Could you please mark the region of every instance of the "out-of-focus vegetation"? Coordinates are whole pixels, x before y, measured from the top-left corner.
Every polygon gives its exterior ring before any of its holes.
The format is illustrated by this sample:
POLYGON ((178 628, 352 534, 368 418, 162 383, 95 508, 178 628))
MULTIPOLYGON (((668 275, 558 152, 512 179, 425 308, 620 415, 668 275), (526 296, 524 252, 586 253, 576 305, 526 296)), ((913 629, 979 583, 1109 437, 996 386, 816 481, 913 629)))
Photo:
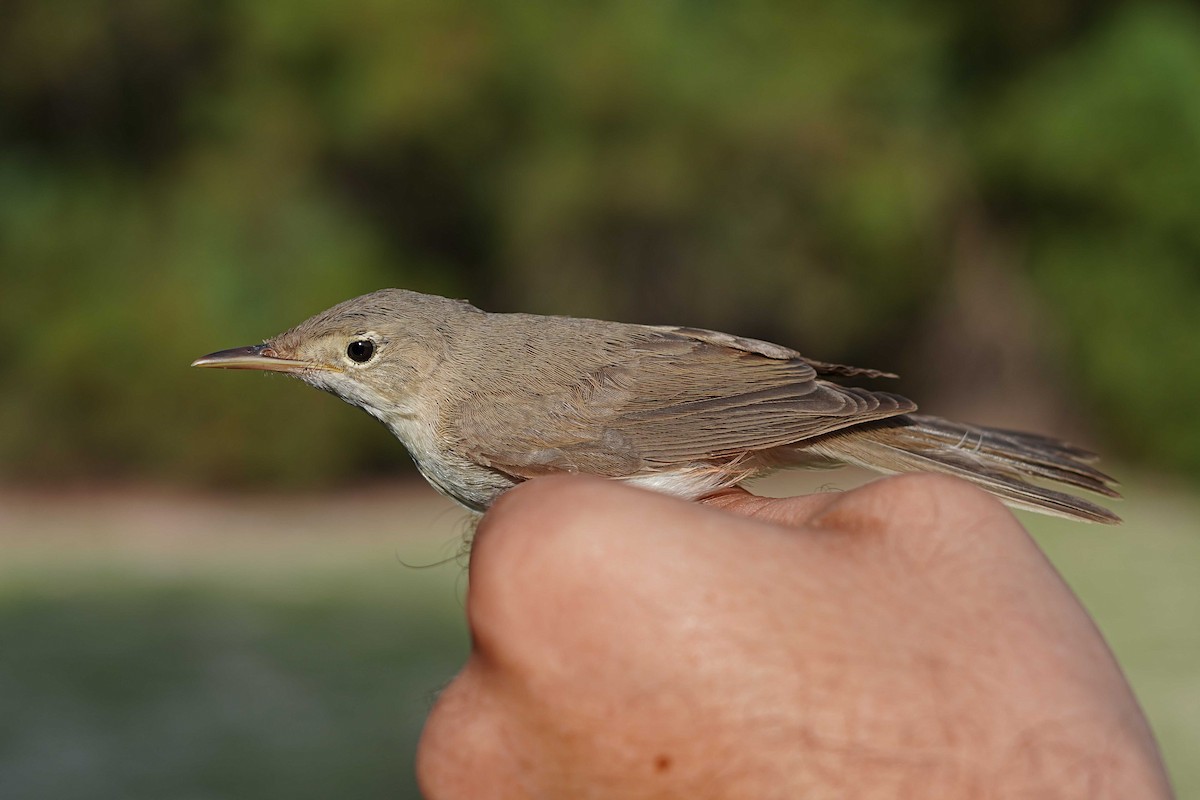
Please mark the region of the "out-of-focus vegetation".
POLYGON ((433 492, 391 489, 382 493, 339 492, 337 498, 181 497, 135 491, 116 495, 74 495, 51 502, 26 493, 0 497, 0 797, 27 800, 99 800, 213 798, 417 798, 413 767, 417 736, 438 691, 461 664, 467 647, 462 609, 463 562, 451 558, 460 546, 462 516, 433 492), (440 568, 418 569, 448 559, 440 568))
POLYGON ((316 483, 401 463, 398 447, 366 420, 282 381, 188 371, 188 360, 210 350, 258 341, 341 299, 389 284, 468 297, 486 307, 705 325, 776 338, 821 356, 911 372, 905 391, 991 385, 988 350, 1022 342, 1045 369, 1006 402, 1035 404, 1039 393, 1053 395, 1107 451, 1200 475, 1200 416, 1183 412, 1200 393, 1200 341, 1195 324, 1200 288, 1200 11, 1185 2, 936 3, 927 1, 527 3, 449 0, 282 2, 8 0, 0 27, 0 468, 7 479, 141 475, 190 481, 316 483), (985 267, 1001 291, 964 292, 985 267), (978 343, 948 360, 942 341, 978 343), (1013 315, 992 300, 1016 297, 1013 315))
POLYGON ((168 581, 120 571, 74 589, 67 595, 31 585, 0 599, 0 639, 22 644, 0 655, 4 723, 0 728, 0 786, 6 797, 63 800, 113 798, 244 798, 417 797, 412 763, 420 728, 439 687, 462 661, 464 638, 448 580, 440 583, 439 615, 423 616, 404 602, 402 568, 394 563, 391 583, 376 582, 375 591, 313 593, 297 584, 291 596, 273 597, 211 579, 168 581))

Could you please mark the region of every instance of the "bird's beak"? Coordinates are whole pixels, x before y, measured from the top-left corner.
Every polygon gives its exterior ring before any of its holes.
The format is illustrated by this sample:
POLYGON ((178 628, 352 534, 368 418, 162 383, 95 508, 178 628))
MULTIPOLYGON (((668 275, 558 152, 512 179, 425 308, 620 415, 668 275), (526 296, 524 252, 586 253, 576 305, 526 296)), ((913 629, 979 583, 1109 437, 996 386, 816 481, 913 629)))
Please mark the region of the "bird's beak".
POLYGON ((248 369, 269 371, 294 372, 306 369, 320 368, 320 365, 306 361, 281 358, 269 345, 259 345, 229 349, 211 353, 193 361, 191 366, 196 367, 235 369, 248 369))

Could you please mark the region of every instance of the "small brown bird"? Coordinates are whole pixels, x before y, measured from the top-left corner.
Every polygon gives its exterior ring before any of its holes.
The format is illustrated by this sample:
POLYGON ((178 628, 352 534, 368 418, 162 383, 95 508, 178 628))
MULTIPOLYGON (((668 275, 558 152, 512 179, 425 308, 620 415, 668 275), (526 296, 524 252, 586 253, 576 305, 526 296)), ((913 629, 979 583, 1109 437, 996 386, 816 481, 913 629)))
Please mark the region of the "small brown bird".
POLYGON ((338 304, 261 345, 214 352, 194 361, 192 366, 283 371, 361 408, 381 420, 408 449, 422 474, 434 487, 473 511, 484 511, 501 493, 527 478, 558 472, 598 474, 685 498, 699 498, 779 467, 855 464, 888 474, 927 471, 963 477, 1016 507, 1079 520, 1114 523, 1120 518, 1098 504, 1031 482, 1038 480, 1118 498, 1112 479, 1092 466, 1093 453, 1044 436, 969 425, 917 414, 914 402, 895 394, 839 385, 834 379, 896 377, 880 371, 820 362, 776 344, 695 328, 637 325, 568 317, 486 313, 465 302, 398 289, 385 289, 338 304))

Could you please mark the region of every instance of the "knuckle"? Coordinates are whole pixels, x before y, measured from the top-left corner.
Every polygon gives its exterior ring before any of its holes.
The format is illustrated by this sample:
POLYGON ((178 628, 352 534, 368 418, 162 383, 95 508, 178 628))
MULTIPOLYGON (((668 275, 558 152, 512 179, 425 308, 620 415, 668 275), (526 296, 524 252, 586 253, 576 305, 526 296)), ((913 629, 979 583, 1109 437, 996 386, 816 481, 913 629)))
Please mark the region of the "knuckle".
MULTIPOLYGON (((599 479, 574 476, 548 476, 524 482, 506 492, 495 501, 480 522, 473 547, 473 556, 478 555, 477 549, 486 548, 490 560, 492 547, 500 548, 508 543, 523 545, 530 535, 541 539, 563 529, 569 529, 581 508, 586 508, 595 494, 599 479), (492 544, 495 539, 501 544, 492 544)), ((501 549, 498 559, 512 555, 501 549)))
POLYGON ((1000 507, 1000 503, 982 490, 959 478, 931 473, 914 473, 880 480, 864 488, 865 495, 876 508, 879 515, 894 523, 902 523, 905 527, 934 528, 965 517, 994 512, 1000 507))
POLYGON ((995 498, 961 479, 937 474, 914 473, 882 479, 845 494, 813 521, 821 527, 862 534, 873 534, 871 540, 882 547, 883 551, 907 564, 931 567, 937 563, 960 564, 965 554, 980 553, 989 537, 973 535, 986 523, 1002 519, 1007 525, 1020 526, 995 498))
POLYGON ((467 614, 477 653, 486 658, 508 662, 531 657, 540 647, 552 644, 556 610, 566 594, 578 592, 580 577, 588 575, 588 564, 601 560, 594 557, 599 538, 588 527, 588 521, 612 505, 608 492, 617 488, 599 480, 574 477, 548 477, 517 486, 499 499, 481 522, 471 552, 467 614))

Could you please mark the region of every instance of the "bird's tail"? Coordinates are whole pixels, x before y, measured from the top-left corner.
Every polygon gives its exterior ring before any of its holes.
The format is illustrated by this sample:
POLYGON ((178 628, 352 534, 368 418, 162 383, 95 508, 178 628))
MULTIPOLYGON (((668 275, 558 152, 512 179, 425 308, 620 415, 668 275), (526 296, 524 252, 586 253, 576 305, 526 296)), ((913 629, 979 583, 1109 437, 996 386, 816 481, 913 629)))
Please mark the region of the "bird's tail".
POLYGON ((1113 524, 1122 520, 1108 509, 1064 491, 1044 487, 1033 481, 1090 491, 1108 497, 1120 497, 1112 478, 1090 465, 1097 457, 1087 450, 1041 435, 962 424, 931 416, 909 414, 856 426, 806 443, 806 452, 886 473, 935 472, 963 478, 988 491, 1010 506, 1072 519, 1113 524))

